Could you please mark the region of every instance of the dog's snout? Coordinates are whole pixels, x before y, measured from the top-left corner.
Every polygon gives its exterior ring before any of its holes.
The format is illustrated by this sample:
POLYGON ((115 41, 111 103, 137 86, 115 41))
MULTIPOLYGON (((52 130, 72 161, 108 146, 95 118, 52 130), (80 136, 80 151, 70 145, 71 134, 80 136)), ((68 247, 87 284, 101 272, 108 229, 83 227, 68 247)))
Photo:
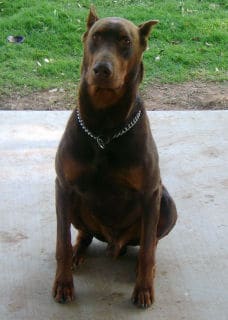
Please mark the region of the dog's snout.
POLYGON ((101 78, 106 79, 110 78, 112 74, 112 67, 110 63, 106 62, 98 62, 100 63, 96 63, 93 69, 94 74, 97 78, 101 78))

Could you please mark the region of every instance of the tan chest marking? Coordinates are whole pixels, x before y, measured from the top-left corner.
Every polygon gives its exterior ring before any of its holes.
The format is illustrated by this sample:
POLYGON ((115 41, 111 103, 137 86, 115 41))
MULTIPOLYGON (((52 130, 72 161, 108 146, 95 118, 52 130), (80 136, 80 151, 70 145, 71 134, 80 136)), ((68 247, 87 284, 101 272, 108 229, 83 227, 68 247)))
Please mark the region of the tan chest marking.
POLYGON ((63 160, 63 167, 64 177, 66 180, 67 181, 71 183, 77 180, 77 178, 87 170, 88 170, 88 167, 77 161, 76 161, 69 157, 68 157, 63 160))
POLYGON ((113 174, 114 180, 121 184, 139 191, 143 188, 144 176, 142 167, 131 167, 133 168, 124 169, 117 172, 113 174))

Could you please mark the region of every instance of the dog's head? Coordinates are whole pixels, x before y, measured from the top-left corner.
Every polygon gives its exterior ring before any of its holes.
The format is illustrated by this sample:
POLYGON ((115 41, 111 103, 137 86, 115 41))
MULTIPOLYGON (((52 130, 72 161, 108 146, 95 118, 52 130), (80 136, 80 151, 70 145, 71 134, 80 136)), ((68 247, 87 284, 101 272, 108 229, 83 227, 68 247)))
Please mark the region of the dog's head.
POLYGON ((159 22, 155 20, 148 21, 138 26, 125 19, 115 17, 99 19, 93 7, 90 10, 87 22, 87 30, 83 36, 84 48, 84 58, 82 68, 82 75, 93 92, 102 91, 111 91, 120 92, 129 81, 140 82, 142 77, 142 54, 147 46, 147 42, 152 26, 159 22))

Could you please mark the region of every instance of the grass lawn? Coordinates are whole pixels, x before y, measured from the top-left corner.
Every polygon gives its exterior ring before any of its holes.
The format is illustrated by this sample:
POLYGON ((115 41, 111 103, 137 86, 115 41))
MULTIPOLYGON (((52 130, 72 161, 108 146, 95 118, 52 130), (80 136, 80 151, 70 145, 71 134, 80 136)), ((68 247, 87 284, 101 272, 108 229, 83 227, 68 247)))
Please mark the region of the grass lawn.
MULTIPOLYGON (((0 0, 0 94, 9 94, 13 91, 19 91, 26 92, 49 88, 72 88, 78 82, 82 52, 81 37, 85 29, 85 23, 91 1, 59 0, 40 1, 32 0, 16 0, 12 1, 0 0), (26 38, 23 44, 8 43, 6 39, 10 35, 22 35, 26 38)), ((153 81, 164 83, 182 82, 196 79, 206 81, 220 81, 227 80, 228 60, 228 9, 227 2, 215 0, 211 1, 196 0, 182 1, 171 0, 163 1, 157 0, 153 1, 129 0, 122 1, 100 0, 94 1, 99 17, 112 16, 120 16, 131 20, 137 24, 150 19, 157 19, 161 22, 155 27, 151 35, 149 44, 150 50, 145 52, 144 59, 146 72, 144 84, 153 81)))

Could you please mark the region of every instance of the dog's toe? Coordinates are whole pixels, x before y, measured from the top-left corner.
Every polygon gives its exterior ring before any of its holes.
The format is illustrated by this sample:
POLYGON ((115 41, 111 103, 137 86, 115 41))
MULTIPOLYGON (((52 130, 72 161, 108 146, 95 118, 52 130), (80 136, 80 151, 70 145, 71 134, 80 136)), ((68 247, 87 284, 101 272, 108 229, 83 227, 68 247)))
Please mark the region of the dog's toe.
POLYGON ((152 287, 146 288, 135 287, 134 291, 133 292, 131 300, 132 300, 132 303, 141 308, 145 308, 145 309, 149 307, 153 304, 154 300, 154 296, 152 287))
POLYGON ((75 295, 74 290, 73 281, 64 281, 66 282, 60 281, 55 281, 52 292, 54 298, 56 302, 61 303, 67 303, 72 301, 75 299, 75 295))

